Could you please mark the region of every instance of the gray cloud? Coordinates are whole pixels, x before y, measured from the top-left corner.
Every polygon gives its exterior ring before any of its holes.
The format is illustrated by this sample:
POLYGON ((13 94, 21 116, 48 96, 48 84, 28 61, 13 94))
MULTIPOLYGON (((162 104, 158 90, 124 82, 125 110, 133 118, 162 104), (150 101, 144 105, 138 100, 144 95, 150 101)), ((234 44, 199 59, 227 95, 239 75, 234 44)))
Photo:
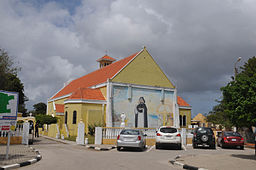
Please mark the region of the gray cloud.
POLYGON ((205 0, 187 1, 175 0, 171 1, 137 0, 126 1, 118 0, 113 1, 85 0, 78 6, 71 11, 58 2, 52 2, 35 5, 28 1, 8 0, 1 0, 0 5, 0 18, 1 22, 0 33, 0 47, 5 48, 12 55, 16 57, 22 68, 20 76, 25 85, 25 92, 30 99, 29 106, 37 102, 45 101, 61 88, 65 82, 95 70, 98 66, 95 60, 104 55, 106 50, 110 56, 120 59, 140 50, 145 44, 149 51, 166 73, 175 81, 179 94, 183 97, 192 105, 194 114, 199 112, 207 113, 214 104, 214 100, 220 96, 219 88, 228 82, 233 73, 234 63, 239 56, 243 57, 243 62, 256 53, 256 25, 255 18, 256 2, 251 0, 225 0, 209 1, 205 0))

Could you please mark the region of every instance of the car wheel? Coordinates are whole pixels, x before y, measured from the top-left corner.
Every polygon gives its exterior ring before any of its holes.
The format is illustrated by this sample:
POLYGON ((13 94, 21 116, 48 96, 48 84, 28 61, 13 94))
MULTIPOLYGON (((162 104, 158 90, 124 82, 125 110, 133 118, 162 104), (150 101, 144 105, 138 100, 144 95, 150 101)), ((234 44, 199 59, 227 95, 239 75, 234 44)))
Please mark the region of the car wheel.
POLYGON ((182 150, 182 145, 180 144, 182 143, 178 144, 178 150, 182 150))
POLYGON ((244 150, 244 146, 240 146, 240 149, 243 150, 244 150))
POLYGON ((223 143, 221 141, 220 146, 222 148, 224 148, 223 143))
POLYGON ((197 148, 197 144, 194 144, 193 142, 193 148, 197 148))
POLYGON ((117 147, 117 150, 120 151, 121 149, 121 147, 117 147))
POLYGON ((156 149, 160 149, 160 147, 159 143, 156 143, 155 147, 156 149))
POLYGON ((214 144, 212 145, 210 145, 210 149, 216 149, 216 145, 214 144))

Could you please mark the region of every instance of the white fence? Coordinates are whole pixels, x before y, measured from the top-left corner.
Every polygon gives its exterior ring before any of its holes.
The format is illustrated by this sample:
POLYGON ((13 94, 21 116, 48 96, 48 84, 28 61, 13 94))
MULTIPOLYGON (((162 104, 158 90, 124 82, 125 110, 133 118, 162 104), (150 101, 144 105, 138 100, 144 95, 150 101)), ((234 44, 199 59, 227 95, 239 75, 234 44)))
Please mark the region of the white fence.
MULTIPOLYGON (((116 139, 117 137, 123 129, 124 129, 126 128, 121 128, 107 127, 103 127, 102 130, 102 135, 103 139, 116 139)), ((155 138, 156 130, 158 129, 154 128, 131 128, 134 129, 138 129, 142 130, 143 133, 147 135, 146 138, 155 138)))

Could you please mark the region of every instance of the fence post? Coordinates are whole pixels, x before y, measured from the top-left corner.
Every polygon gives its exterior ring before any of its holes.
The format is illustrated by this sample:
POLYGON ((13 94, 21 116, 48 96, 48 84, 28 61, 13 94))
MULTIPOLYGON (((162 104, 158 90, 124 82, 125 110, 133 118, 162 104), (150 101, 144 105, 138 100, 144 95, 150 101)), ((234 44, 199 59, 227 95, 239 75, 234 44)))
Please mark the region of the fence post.
POLYGON ((95 127, 95 144, 102 144, 102 127, 95 127))
POLYGON ((29 137, 29 123, 27 122, 26 121, 23 125, 22 140, 22 144, 28 145, 29 137))
POLYGON ((78 125, 78 129, 77 134, 78 132, 77 136, 76 141, 77 144, 84 145, 84 132, 85 126, 83 122, 81 120, 80 123, 78 125))

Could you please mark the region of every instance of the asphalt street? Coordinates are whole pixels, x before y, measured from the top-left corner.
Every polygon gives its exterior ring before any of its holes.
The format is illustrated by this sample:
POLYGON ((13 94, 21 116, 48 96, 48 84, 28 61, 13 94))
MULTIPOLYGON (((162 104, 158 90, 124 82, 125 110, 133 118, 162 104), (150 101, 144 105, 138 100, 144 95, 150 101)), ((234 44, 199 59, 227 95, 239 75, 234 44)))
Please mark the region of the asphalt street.
POLYGON ((33 147, 39 150, 42 156, 42 160, 36 163, 19 169, 24 169, 51 170, 51 169, 58 170, 68 170, 72 169, 74 170, 81 169, 100 170, 102 169, 107 170, 134 169, 132 170, 141 169, 154 170, 177 169, 181 169, 169 163, 169 160, 174 159, 178 155, 189 156, 193 155, 202 154, 219 155, 227 152, 236 154, 249 151, 248 149, 242 150, 236 149, 232 149, 224 150, 218 147, 216 150, 206 149, 192 149, 192 147, 186 147, 185 150, 177 150, 174 148, 170 148, 157 150, 153 147, 150 147, 143 151, 131 150, 124 150, 119 152, 115 149, 108 151, 99 151, 88 149, 84 146, 72 145, 60 143, 47 139, 40 137, 37 142, 34 143, 33 147))

